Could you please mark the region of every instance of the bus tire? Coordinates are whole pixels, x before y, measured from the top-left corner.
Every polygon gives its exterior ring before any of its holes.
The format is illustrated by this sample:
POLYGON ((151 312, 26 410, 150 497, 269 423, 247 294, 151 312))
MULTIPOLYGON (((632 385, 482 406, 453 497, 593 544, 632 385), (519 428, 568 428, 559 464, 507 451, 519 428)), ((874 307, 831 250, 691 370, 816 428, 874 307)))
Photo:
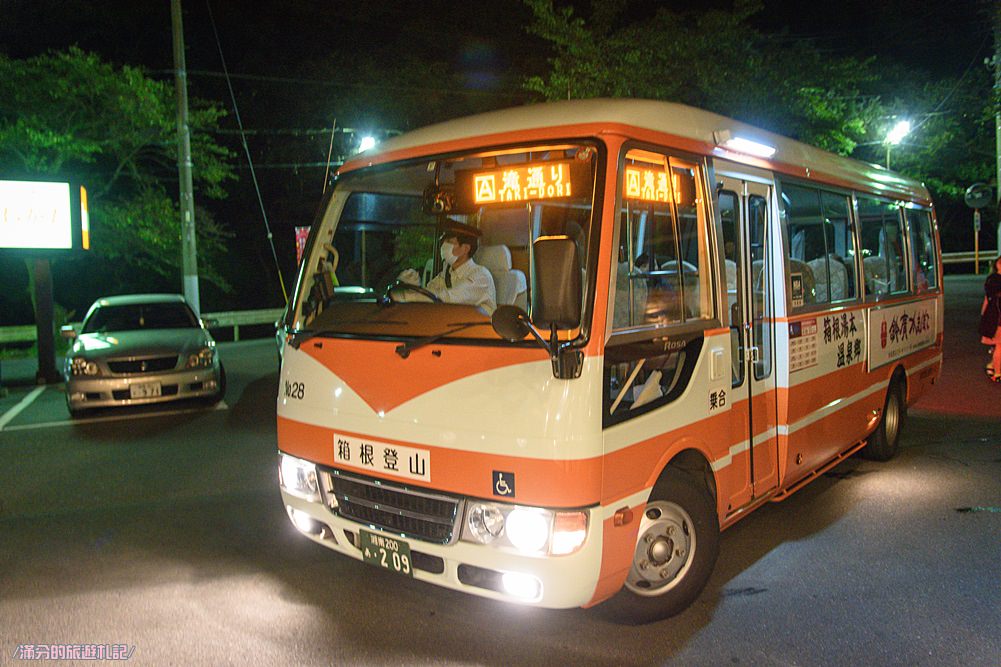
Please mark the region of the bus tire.
POLYGON ((699 596, 711 575, 718 555, 720 530, 714 500, 706 488, 693 476, 679 470, 669 470, 654 487, 640 520, 633 561, 622 590, 606 603, 607 611, 616 618, 631 623, 645 623, 670 617, 684 610, 699 596))
POLYGON ((865 446, 861 451, 864 458, 877 461, 886 461, 892 458, 897 452, 901 433, 906 417, 907 408, 903 382, 896 375, 891 381, 886 397, 883 411, 880 421, 875 430, 869 437, 865 446))

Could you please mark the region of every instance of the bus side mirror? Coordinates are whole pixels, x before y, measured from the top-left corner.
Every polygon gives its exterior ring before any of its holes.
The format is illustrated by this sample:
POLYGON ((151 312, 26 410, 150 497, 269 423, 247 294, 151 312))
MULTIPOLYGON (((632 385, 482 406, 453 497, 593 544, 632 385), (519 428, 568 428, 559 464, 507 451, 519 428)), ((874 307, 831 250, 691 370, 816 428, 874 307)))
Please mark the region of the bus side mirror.
POLYGON ((549 353, 555 378, 572 379, 580 376, 583 365, 583 353, 567 341, 559 341, 558 329, 573 329, 579 325, 581 314, 581 281, 576 244, 568 236, 548 236, 537 239, 533 244, 532 319, 518 306, 502 305, 495 310, 491 320, 495 332, 506 340, 517 342, 531 334, 537 343, 549 353), (548 343, 538 329, 549 329, 550 337, 548 343))
POLYGON ((533 324, 542 329, 572 329, 579 325, 581 314, 581 275, 576 244, 569 236, 542 236, 533 242, 533 277, 531 287, 531 310, 533 324))
POLYGON ((498 335, 509 342, 516 342, 522 340, 532 331, 532 327, 525 312, 517 306, 511 305, 502 305, 497 307, 492 316, 491 321, 493 328, 498 335))

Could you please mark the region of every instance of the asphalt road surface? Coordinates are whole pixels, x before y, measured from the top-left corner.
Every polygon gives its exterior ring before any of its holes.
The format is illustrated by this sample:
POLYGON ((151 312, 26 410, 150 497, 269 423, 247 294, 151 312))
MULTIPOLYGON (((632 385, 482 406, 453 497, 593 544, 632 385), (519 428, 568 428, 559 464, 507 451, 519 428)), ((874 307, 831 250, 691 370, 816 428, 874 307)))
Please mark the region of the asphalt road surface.
POLYGON ((673 619, 643 626, 620 625, 597 610, 549 611, 493 602, 416 582, 337 555, 298 536, 284 514, 277 488, 274 410, 277 378, 273 345, 269 340, 221 345, 230 383, 225 404, 108 413, 70 424, 59 387, 14 386, 0 404, 0 664, 24 664, 19 658, 31 647, 57 644, 98 645, 127 654, 130 663, 164 665, 283 664, 358 664, 1001 665, 1001 388, 987 383, 981 370, 985 356, 973 333, 980 279, 948 281, 946 373, 935 392, 911 410, 899 456, 885 465, 852 458, 784 502, 767 506, 723 534, 716 572, 697 604, 673 619))

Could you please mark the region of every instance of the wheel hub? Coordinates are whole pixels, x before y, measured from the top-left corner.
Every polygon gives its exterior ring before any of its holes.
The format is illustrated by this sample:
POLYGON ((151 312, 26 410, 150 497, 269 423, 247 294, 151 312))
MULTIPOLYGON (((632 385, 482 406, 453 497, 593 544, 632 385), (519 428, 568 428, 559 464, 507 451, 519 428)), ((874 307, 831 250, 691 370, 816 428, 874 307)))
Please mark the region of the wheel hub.
POLYGON ((632 569, 627 577, 626 586, 635 593, 647 596, 660 594, 672 588, 684 577, 693 560, 695 545, 695 535, 692 529, 692 520, 686 511, 676 504, 664 501, 657 501, 648 505, 641 521, 632 569))

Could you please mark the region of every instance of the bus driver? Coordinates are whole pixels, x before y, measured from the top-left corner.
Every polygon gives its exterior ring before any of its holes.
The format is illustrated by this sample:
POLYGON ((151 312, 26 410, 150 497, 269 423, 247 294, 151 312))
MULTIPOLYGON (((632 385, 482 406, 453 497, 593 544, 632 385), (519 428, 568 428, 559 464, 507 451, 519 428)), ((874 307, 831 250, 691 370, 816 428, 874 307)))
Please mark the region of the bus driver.
MULTIPOLYGON (((466 304, 481 307, 489 316, 496 308, 496 291, 493 278, 488 269, 476 263, 472 258, 478 247, 478 239, 481 235, 480 229, 449 219, 445 225, 440 252, 445 268, 427 283, 425 288, 445 303, 466 304)), ((403 282, 419 286, 420 278, 416 270, 409 268, 400 273, 398 279, 403 282)))

